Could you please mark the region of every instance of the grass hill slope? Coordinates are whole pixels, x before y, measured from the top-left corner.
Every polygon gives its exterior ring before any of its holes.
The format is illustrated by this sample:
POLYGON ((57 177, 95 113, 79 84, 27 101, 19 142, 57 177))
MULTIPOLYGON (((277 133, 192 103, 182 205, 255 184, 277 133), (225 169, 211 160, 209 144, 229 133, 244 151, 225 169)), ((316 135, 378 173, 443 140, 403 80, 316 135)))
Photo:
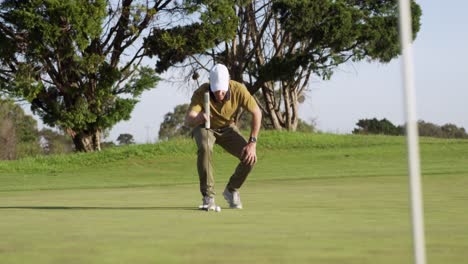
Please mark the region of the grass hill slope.
MULTIPOLYGON (((13 161, 0 161, 0 191, 13 190, 96 188, 148 186, 197 182, 196 161, 196 147, 191 139, 179 139, 171 141, 144 145, 132 145, 107 149, 102 152, 44 156, 13 161)), ((264 132, 261 136, 257 149, 258 163, 249 181, 262 180, 285 180, 329 177, 407 175, 406 146, 405 137, 342 135, 273 132, 264 132)), ((421 138, 422 171, 424 175, 437 174, 450 174, 458 172, 468 173, 468 140, 446 140, 430 138, 421 138)), ((228 177, 238 161, 220 148, 216 146, 214 160, 217 177, 228 177)))

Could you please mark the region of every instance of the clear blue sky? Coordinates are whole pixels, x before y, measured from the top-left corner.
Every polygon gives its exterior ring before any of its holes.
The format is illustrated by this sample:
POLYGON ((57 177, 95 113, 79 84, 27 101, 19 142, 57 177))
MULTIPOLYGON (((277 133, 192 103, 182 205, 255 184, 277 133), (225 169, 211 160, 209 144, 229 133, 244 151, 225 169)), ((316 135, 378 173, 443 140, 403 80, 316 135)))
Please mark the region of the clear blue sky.
MULTIPOLYGON (((438 124, 453 123, 468 130, 468 22, 468 1, 458 0, 434 1, 417 0, 423 12, 421 29, 413 46, 414 52, 417 111, 418 119, 438 124)), ((366 62, 345 64, 337 70, 330 81, 313 80, 305 102, 300 107, 300 117, 307 121, 314 120, 319 130, 326 132, 341 133, 351 133, 357 121, 363 118, 387 118, 396 125, 404 124, 403 97, 400 58, 396 58, 389 64, 370 63, 366 62)), ((161 82, 156 89, 144 93, 139 103, 132 114, 131 120, 117 124, 111 131, 107 140, 115 141, 120 133, 131 133, 139 143, 156 141, 159 126, 165 114, 173 110, 176 105, 189 102, 191 95, 190 88, 180 88, 181 83, 172 85, 167 82, 161 82)))

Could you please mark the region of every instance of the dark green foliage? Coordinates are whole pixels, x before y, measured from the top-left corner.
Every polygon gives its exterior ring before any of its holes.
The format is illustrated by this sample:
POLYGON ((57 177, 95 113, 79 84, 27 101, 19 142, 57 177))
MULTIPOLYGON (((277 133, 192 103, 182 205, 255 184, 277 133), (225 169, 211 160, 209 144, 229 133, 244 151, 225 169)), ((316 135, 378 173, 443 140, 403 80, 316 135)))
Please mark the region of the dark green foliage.
POLYGON ((426 122, 422 120, 418 121, 418 127, 419 135, 422 136, 442 138, 468 138, 468 135, 463 127, 457 127, 456 125, 452 124, 446 124, 441 126, 428 122, 426 122))
MULTIPOLYGON (((375 118, 371 119, 360 119, 356 125, 359 128, 355 128, 352 132, 354 134, 373 134, 396 135, 405 135, 406 131, 405 125, 401 126, 396 126, 386 119, 378 120, 375 118)), ((448 138, 468 138, 468 135, 463 127, 458 127, 453 124, 446 124, 441 126, 428 122, 421 120, 418 123, 418 128, 419 136, 425 137, 448 138)))
POLYGON ((126 133, 122 134, 120 134, 117 139, 117 140, 119 143, 119 145, 126 145, 133 144, 135 143, 133 135, 126 133))
POLYGON ((45 124, 62 129, 72 137, 77 151, 92 151, 100 149, 101 134, 121 120, 128 120, 139 98, 144 91, 155 87, 159 79, 153 69, 140 65, 144 56, 153 55, 160 56, 158 72, 162 72, 173 63, 180 61, 180 49, 187 55, 209 48, 233 35, 236 19, 229 1, 192 0, 178 1, 165 0, 159 1, 137 1, 75 0, 71 1, 59 0, 29 1, 9 0, 0 3, 0 90, 16 97, 23 98, 30 102, 32 110, 41 117, 45 124), (145 37, 152 35, 145 44, 145 37), (199 22, 194 22, 197 16, 200 16, 199 22))
POLYGON ((185 137, 189 136, 191 132, 190 128, 184 125, 185 120, 185 116, 188 110, 189 104, 182 104, 175 107, 173 112, 168 112, 170 113, 165 114, 163 122, 161 123, 158 138, 159 136, 159 140, 168 140, 175 137, 185 137))
POLYGON ((363 119, 359 120, 356 124, 358 127, 351 132, 354 134, 373 134, 396 135, 402 135, 403 133, 403 128, 399 126, 400 127, 397 127, 391 123, 391 122, 384 118, 385 119, 378 120, 375 118, 371 119, 363 119))
POLYGON ((457 127, 456 125, 452 124, 446 124, 442 126, 441 125, 441 130, 442 130, 446 138, 468 138, 468 135, 463 127, 457 127))
MULTIPOLYGON (((288 56, 273 59, 269 62, 273 65, 266 65, 269 69, 277 67, 293 70, 302 67, 310 67, 317 74, 328 80, 331 76, 333 67, 351 59, 357 61, 365 58, 382 62, 388 62, 400 53, 398 26, 398 6, 396 0, 369 1, 347 0, 332 1, 328 0, 299 0, 295 1, 283 0, 275 0, 273 4, 273 11, 277 13, 284 32, 288 33, 289 42, 300 45, 301 49, 295 49, 294 57, 288 56)), ((412 13, 414 38, 419 30, 421 11, 419 5, 412 1, 412 13)), ((271 75, 268 79, 275 80, 283 75, 271 75)), ((288 72, 289 78, 295 76, 288 72)))
POLYGON ((158 60, 156 64, 156 71, 160 73, 166 70, 171 66, 175 64, 183 61, 189 56, 205 52, 206 50, 215 46, 222 42, 233 38, 238 21, 233 6, 235 1, 227 0, 200 0, 196 1, 185 1, 187 9, 184 15, 188 17, 200 16, 200 21, 192 24, 176 26, 169 29, 164 28, 154 29, 149 37, 144 40, 149 54, 158 56, 158 60))
POLYGON ((421 120, 422 121, 418 121, 418 128, 419 136, 424 136, 435 137, 439 137, 437 138, 443 137, 443 133, 440 127, 440 126, 437 125, 432 123, 423 121, 421 120))
POLYGON ((88 1, 83 0, 67 1, 16 1, 12 0, 1 3, 1 22, 4 26, 0 30, 0 34, 7 43, 16 43, 12 46, 8 46, 8 51, 14 51, 10 54, 5 54, 6 50, 1 51, 0 58, 6 69, 0 75, 3 81, 1 89, 6 90, 12 95, 28 100, 31 104, 31 109, 41 117, 45 124, 63 129, 72 137, 78 151, 91 151, 100 149, 100 132, 110 128, 119 121, 129 119, 132 110, 143 90, 154 88, 157 81, 154 71, 140 67, 138 63, 120 64, 122 52, 138 38, 137 32, 125 32, 131 23, 135 20, 135 14, 130 11, 135 9, 128 0, 122 3, 121 10, 116 10, 111 14, 119 18, 117 24, 111 29, 103 27, 108 22, 107 4, 106 0, 88 1))

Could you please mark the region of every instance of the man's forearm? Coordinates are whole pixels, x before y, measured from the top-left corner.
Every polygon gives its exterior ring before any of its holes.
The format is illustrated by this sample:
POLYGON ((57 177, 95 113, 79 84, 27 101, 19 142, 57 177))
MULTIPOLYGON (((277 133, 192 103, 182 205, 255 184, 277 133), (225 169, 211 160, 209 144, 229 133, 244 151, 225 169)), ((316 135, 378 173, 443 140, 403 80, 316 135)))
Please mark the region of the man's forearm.
POLYGON ((197 114, 199 113, 193 113, 193 112, 187 114, 185 120, 185 124, 190 127, 193 128, 201 124, 205 121, 203 117, 202 119, 202 115, 197 114))
POLYGON ((252 115, 251 131, 250 136, 253 137, 258 137, 259 131, 261 126, 262 114, 260 109, 258 107, 257 110, 252 113, 253 117, 252 115))

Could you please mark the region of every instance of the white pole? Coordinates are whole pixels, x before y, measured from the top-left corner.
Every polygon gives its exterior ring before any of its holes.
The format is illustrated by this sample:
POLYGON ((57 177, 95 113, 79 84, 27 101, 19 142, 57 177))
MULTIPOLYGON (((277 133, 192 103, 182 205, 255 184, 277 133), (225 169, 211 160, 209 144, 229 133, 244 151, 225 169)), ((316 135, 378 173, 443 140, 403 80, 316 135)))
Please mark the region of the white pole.
POLYGON ((205 129, 210 129, 210 94, 207 90, 204 95, 204 103, 205 113, 208 117, 207 121, 206 119, 205 122, 205 129))
POLYGON ((416 104, 414 82, 414 71, 412 49, 412 29, 410 5, 410 0, 399 0, 399 7, 400 17, 399 21, 400 33, 400 42, 402 47, 403 61, 402 65, 405 96, 405 104, 407 128, 408 161, 410 176, 410 192, 412 219, 414 252, 415 264, 425 264, 426 260, 423 213, 422 196, 420 169, 419 144, 418 139, 418 131, 416 113, 416 104))

